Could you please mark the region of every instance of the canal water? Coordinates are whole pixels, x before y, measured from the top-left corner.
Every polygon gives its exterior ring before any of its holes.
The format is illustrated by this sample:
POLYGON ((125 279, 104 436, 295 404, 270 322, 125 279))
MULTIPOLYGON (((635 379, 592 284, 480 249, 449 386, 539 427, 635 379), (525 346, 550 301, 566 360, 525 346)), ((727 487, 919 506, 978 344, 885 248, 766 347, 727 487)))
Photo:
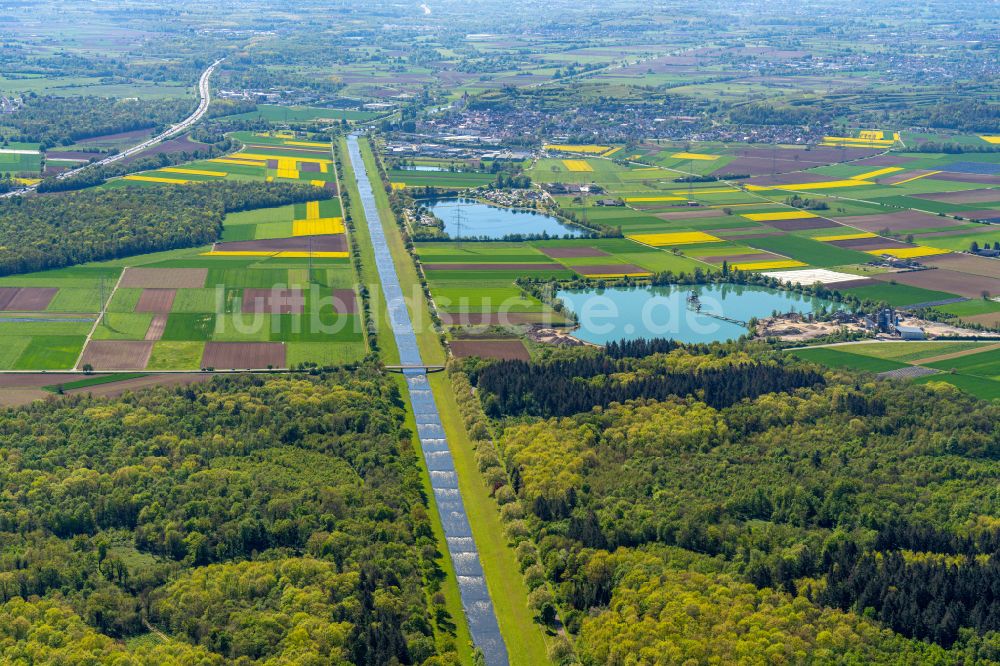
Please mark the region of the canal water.
MULTIPOLYGON (((423 369, 404 371, 423 455, 427 466, 440 520, 456 575, 464 611, 472 639, 482 652, 487 666, 507 666, 509 662, 506 646, 500 631, 460 492, 455 468, 431 386, 423 369)), ((355 176, 375 255, 375 261, 387 306, 390 322, 402 366, 423 366, 412 324, 395 267, 375 201, 373 190, 361 155, 357 136, 351 135, 347 140, 349 157, 355 176)))

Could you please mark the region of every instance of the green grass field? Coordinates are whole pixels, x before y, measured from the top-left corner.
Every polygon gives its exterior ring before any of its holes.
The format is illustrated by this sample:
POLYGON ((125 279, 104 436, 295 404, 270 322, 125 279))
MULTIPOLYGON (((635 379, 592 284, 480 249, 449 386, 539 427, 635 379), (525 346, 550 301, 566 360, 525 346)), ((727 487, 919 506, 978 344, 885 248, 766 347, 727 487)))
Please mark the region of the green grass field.
POLYGON ((876 373, 907 367, 905 363, 852 353, 838 348, 826 347, 796 350, 792 352, 795 356, 801 359, 840 369, 848 369, 876 373))
POLYGON ((984 400, 1000 400, 1000 382, 979 377, 961 374, 940 373, 933 375, 917 378, 915 383, 926 384, 932 382, 945 382, 984 400))
POLYGON ((883 301, 894 306, 904 306, 937 301, 955 297, 955 295, 945 292, 929 290, 902 284, 885 283, 881 284, 850 288, 841 290, 845 293, 851 294, 859 298, 879 302, 883 301))
POLYGON ((907 341, 903 342, 877 342, 848 345, 841 349, 849 353, 902 362, 909 362, 931 357, 974 349, 989 344, 985 342, 967 341, 907 341))
POLYGON ((403 183, 407 188, 422 187, 455 188, 457 189, 478 187, 493 182, 496 178, 493 174, 473 172, 427 171, 413 171, 393 169, 388 171, 388 175, 392 183, 403 183))
POLYGON ((791 235, 751 238, 747 242, 754 247, 786 256, 792 259, 817 267, 829 267, 861 263, 866 263, 872 259, 871 255, 861 252, 838 247, 831 244, 791 235))
POLYGON ((147 370, 171 370, 198 369, 204 349, 204 342, 176 341, 161 341, 154 344, 147 366, 147 370))
POLYGON ((250 120, 259 119, 282 122, 295 121, 304 122, 322 122, 332 120, 366 121, 379 116, 373 112, 348 109, 335 109, 316 107, 265 105, 258 105, 257 111, 227 116, 227 119, 246 119, 250 120))

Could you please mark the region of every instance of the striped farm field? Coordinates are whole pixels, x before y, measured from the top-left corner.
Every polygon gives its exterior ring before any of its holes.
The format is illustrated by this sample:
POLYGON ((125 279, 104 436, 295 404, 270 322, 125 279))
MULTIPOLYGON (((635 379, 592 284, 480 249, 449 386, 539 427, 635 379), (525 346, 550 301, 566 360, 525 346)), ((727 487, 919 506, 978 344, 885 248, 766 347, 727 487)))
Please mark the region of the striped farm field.
POLYGON ((594 170, 586 160, 562 160, 565 167, 572 172, 591 172, 594 170))

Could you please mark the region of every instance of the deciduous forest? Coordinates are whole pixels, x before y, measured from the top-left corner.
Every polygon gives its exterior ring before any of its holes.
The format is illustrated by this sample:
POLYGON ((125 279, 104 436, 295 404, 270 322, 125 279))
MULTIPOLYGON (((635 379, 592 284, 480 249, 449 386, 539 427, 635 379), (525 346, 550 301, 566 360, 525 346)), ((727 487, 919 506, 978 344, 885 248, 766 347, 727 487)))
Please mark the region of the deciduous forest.
POLYGON ((377 373, 364 369, 312 377, 229 377, 186 388, 153 390, 115 400, 68 399, 21 408, 0 420, 0 481, 7 490, 0 500, 0 649, 7 663, 239 664, 451 664, 451 619, 440 603, 441 569, 409 431, 402 428, 403 410, 396 385, 377 373))
POLYGON ((1000 601, 997 566, 1000 528, 991 516, 999 474, 998 406, 976 400, 943 383, 922 386, 866 381, 792 361, 756 345, 677 348, 671 343, 613 344, 608 351, 561 351, 542 361, 465 362, 457 376, 469 376, 479 391, 462 399, 467 412, 484 409, 490 420, 472 428, 480 435, 479 457, 517 550, 539 622, 554 626, 558 618, 575 637, 576 657, 585 664, 710 662, 831 660, 840 663, 985 663, 1000 657, 1000 601))
POLYGON ((330 197, 324 190, 299 184, 226 182, 189 185, 182 190, 172 185, 125 189, 93 190, 25 199, 13 198, 0 200, 0 275, 57 268, 92 261, 124 257, 142 253, 210 244, 219 238, 225 213, 276 206, 330 197))

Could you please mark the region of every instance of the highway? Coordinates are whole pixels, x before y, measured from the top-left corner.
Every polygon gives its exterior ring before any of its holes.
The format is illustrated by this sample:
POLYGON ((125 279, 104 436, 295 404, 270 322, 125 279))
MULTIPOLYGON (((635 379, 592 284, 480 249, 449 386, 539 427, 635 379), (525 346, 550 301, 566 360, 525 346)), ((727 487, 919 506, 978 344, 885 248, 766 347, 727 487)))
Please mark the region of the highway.
MULTIPOLYGON (((145 150, 175 136, 191 127, 200 120, 207 112, 211 103, 210 82, 211 76, 224 58, 216 61, 203 72, 198 83, 200 100, 198 106, 192 114, 178 124, 173 125, 162 133, 126 150, 99 160, 59 174, 58 179, 65 179, 73 176, 86 169, 96 166, 105 166, 145 150)), ((0 198, 22 195, 34 190, 38 186, 30 186, 1 195, 0 198)))

